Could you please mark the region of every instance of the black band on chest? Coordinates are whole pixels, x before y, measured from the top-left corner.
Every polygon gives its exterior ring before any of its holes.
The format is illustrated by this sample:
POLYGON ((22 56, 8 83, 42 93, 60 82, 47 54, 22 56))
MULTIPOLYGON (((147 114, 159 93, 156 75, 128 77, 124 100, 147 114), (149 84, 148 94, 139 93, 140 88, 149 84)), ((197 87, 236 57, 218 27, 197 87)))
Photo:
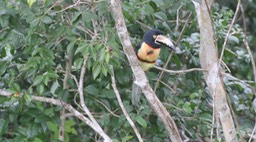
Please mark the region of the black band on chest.
POLYGON ((156 62, 154 61, 150 61, 142 59, 137 55, 137 58, 142 62, 153 64, 156 62))

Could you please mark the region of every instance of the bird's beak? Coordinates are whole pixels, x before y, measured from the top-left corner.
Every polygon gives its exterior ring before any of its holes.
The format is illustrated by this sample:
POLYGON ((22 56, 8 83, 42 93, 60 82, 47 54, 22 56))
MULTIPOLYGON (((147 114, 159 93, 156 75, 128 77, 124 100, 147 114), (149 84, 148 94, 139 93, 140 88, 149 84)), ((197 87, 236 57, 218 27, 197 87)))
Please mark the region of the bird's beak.
POLYGON ((158 44, 164 45, 175 51, 175 47, 171 40, 165 36, 161 35, 157 35, 155 39, 155 43, 158 44))

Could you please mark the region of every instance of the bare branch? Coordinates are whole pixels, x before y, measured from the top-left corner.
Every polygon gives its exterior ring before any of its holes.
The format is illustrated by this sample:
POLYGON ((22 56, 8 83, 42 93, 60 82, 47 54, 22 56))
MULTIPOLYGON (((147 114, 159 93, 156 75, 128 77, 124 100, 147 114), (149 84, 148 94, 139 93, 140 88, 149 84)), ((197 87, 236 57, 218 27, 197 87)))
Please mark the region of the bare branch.
POLYGON ((68 6, 61 10, 54 13, 58 13, 68 10, 66 9, 70 9, 79 5, 80 4, 80 0, 76 0, 78 1, 72 5, 68 6))
POLYGON ((143 140, 139 132, 134 123, 127 112, 122 102, 122 100, 119 93, 118 89, 117 89, 115 80, 113 67, 111 65, 112 73, 111 78, 112 82, 112 86, 116 95, 118 102, 118 103, 122 110, 127 120, 133 129, 139 141, 139 142, 143 142, 143 140))
POLYGON ((98 103, 99 103, 105 108, 106 108, 107 111, 112 115, 119 118, 120 116, 116 114, 107 107, 104 103, 99 100, 95 99, 98 103))
POLYGON ((255 120, 255 125, 252 132, 250 136, 250 138, 248 142, 251 142, 252 139, 256 139, 256 118, 255 120), (254 135, 255 133, 255 137, 254 135))
POLYGON ((238 0, 238 2, 234 16, 228 30, 227 34, 226 34, 224 42, 222 48, 221 54, 219 60, 219 66, 218 64, 219 68, 224 54, 225 49, 228 39, 228 38, 233 27, 235 21, 237 17, 238 11, 239 13, 239 9, 241 2, 241 0, 238 0))
POLYGON ((166 68, 162 68, 158 66, 155 66, 153 67, 164 72, 166 72, 172 74, 183 74, 195 71, 207 71, 207 70, 200 68, 193 68, 185 70, 177 70, 177 71, 165 69, 166 68))
MULTIPOLYGON (((188 17, 183 27, 179 36, 175 42, 176 46, 178 44, 183 34, 183 33, 189 22, 189 20, 192 14, 192 12, 190 12, 188 17)), ((154 91, 155 93, 157 88, 159 84, 159 83, 162 78, 164 71, 162 71, 159 76, 158 79, 158 80, 155 84, 154 91)), ((169 64, 170 61, 172 56, 173 52, 171 52, 170 55, 169 55, 167 60, 165 64, 164 65, 164 69, 166 69, 168 64, 169 64)))
POLYGON ((0 94, 1 96, 5 96, 8 97, 12 95, 13 94, 6 91, 0 89, 0 94))
MULTIPOLYGON (((86 69, 86 64, 88 57, 89 59, 89 54, 87 54, 83 62, 83 67, 82 65, 80 76, 78 89, 80 100, 80 104, 84 112, 87 114, 90 119, 94 124, 97 128, 97 129, 101 129, 99 130, 103 131, 102 129, 95 119, 92 115, 91 113, 85 104, 84 100, 83 87, 84 78, 86 69)), ((104 140, 111 141, 112 141, 108 136, 104 138, 106 139, 104 140)))
MULTIPOLYGON (((154 91, 155 93, 157 88, 158 88, 160 80, 161 80, 164 72, 163 69, 160 74, 156 83, 155 84, 154 91)), ((169 55, 167 60, 166 63, 165 63, 163 68, 166 69, 170 61, 173 54, 173 52, 171 52, 170 55, 169 55)))
MULTIPOLYGON (((252 54, 250 47, 248 43, 247 31, 246 22, 244 11, 242 4, 241 7, 240 5, 242 13, 243 21, 244 31, 245 39, 243 41, 247 50, 248 54, 249 54, 253 70, 254 82, 255 84, 256 82, 256 70, 255 61, 252 54)), ((256 87, 254 90, 254 95, 256 95, 256 87)))
MULTIPOLYGON (((36 101, 43 102, 51 104, 58 106, 60 106, 64 108, 74 115, 76 117, 85 123, 89 126, 96 132, 101 136, 104 138, 104 142, 112 142, 112 141, 106 133, 94 123, 86 117, 81 113, 71 106, 71 105, 64 102, 62 100, 50 98, 36 96, 32 95, 31 98, 32 100, 36 101)), ((12 95, 12 93, 10 93, 4 90, 0 89, 0 94, 1 96, 5 96, 7 97, 12 95)))
MULTIPOLYGON (((86 69, 86 63, 89 57, 89 55, 88 53, 84 59, 83 64, 81 70, 80 76, 78 89, 80 100, 80 104, 83 110, 88 116, 89 118, 95 126, 95 127, 103 132, 104 132, 100 126, 92 115, 91 113, 85 104, 84 100, 83 87, 84 78, 86 69)), ((105 142, 106 141, 113 141, 106 135, 104 135, 105 142)))
POLYGON ((174 93, 176 93, 176 91, 169 86, 169 85, 162 81, 157 79, 153 79, 153 80, 158 81, 168 88, 169 89, 174 93))

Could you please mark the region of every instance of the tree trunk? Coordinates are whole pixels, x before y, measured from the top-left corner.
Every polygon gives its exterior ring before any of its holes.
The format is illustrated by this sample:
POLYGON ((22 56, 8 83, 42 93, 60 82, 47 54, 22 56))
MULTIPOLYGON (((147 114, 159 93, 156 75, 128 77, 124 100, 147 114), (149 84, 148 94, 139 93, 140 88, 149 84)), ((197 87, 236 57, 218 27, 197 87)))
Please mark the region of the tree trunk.
POLYGON ((237 141, 235 128, 229 106, 227 103, 226 93, 221 75, 220 74, 219 61, 217 49, 214 43, 214 34, 211 17, 209 11, 210 13, 210 7, 213 1, 214 0, 202 0, 200 4, 194 1, 193 1, 197 15, 198 22, 200 29, 200 53, 199 55, 200 59, 201 67, 207 71, 203 73, 208 87, 211 94, 213 98, 214 104, 214 108, 215 112, 213 113, 217 116, 215 118, 219 119, 221 123, 221 125, 223 129, 224 135, 226 142, 230 142, 237 141))

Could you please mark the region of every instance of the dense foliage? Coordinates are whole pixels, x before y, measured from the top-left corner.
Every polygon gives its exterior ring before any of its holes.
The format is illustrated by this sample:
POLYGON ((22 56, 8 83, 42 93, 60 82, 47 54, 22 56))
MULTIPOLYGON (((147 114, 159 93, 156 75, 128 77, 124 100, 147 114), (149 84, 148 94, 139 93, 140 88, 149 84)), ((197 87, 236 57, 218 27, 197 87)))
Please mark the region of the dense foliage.
MULTIPOLYGON (((143 97, 140 106, 136 107, 131 104, 132 73, 117 36, 108 1, 91 1, 83 0, 78 4, 70 0, 9 0, 1 0, 0 7, 0 87, 14 93, 10 98, 0 96, 0 141, 34 141, 38 142, 45 141, 58 141, 58 135, 60 120, 60 108, 46 103, 31 101, 31 95, 35 95, 59 99, 71 104, 79 110, 76 81, 79 77, 84 57, 89 57, 86 64, 86 75, 84 81, 84 88, 86 104, 104 130, 109 136, 117 141, 137 141, 133 131, 119 107, 113 90, 111 86, 110 71, 109 66, 113 65, 118 88, 126 109, 138 127, 145 141, 169 141, 162 123, 152 111, 143 97), (65 80, 65 72, 68 60, 72 62, 71 77, 65 80), (64 88, 66 82, 68 87, 64 88)), ((200 38, 193 4, 186 0, 173 0, 167 3, 162 0, 150 0, 146 1, 134 0, 122 0, 123 12, 133 45, 137 46, 144 32, 151 28, 157 28, 170 36, 180 49, 180 52, 173 55, 167 69, 177 70, 201 67, 198 55, 200 38)), ((210 138, 212 129, 217 128, 212 123, 213 112, 212 107, 212 98, 208 91, 207 87, 200 71, 171 75, 165 72, 156 88, 156 93, 175 120, 178 127, 188 137, 193 140, 210 138)), ((233 109, 236 121, 238 122, 242 138, 246 140, 254 125, 255 112, 252 107, 254 85, 251 61, 248 52, 244 46, 245 34, 242 21, 245 20, 248 27, 253 27, 255 16, 251 14, 255 5, 250 1, 244 6, 246 19, 243 19, 241 14, 232 29, 223 59, 227 67, 223 67, 227 74, 223 74, 225 86, 230 99, 230 104, 233 109)), ((216 43, 220 52, 234 14, 233 7, 227 7, 215 2, 212 8, 212 17, 215 28, 216 43)), ((65 122, 65 141, 95 141, 100 139, 92 129, 74 117, 68 116, 65 122)), ((146 72, 152 87, 156 85, 161 71, 154 69, 146 72)), ((167 48, 163 48, 160 56, 159 65, 163 65, 171 53, 167 48)), ((247 36, 251 47, 255 46, 254 30, 248 30, 247 36)), ((212 137, 216 137, 215 130, 212 137)))

